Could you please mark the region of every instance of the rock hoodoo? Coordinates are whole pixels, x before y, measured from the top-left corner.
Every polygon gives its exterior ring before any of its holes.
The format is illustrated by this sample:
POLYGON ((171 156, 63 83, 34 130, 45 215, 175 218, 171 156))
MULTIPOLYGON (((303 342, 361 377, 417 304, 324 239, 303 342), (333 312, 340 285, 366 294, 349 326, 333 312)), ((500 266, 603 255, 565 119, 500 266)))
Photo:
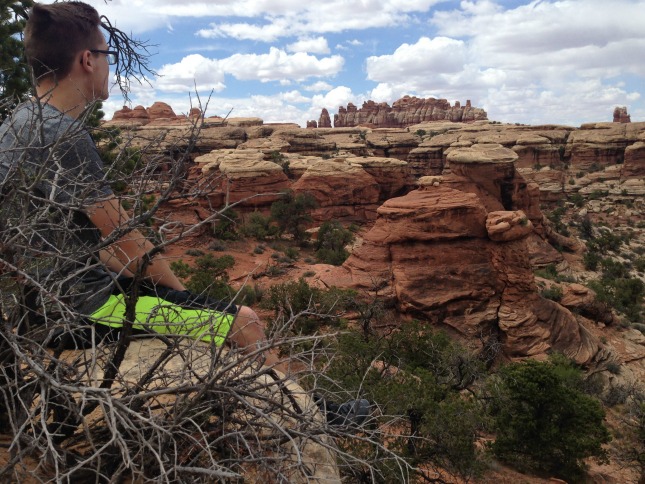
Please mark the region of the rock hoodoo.
POLYGON ((318 127, 323 128, 330 128, 332 127, 331 123, 331 119, 329 113, 327 109, 323 108, 318 122, 318 127))
POLYGON ((425 177, 420 188, 402 197, 389 199, 378 210, 376 223, 344 265, 351 275, 354 286, 366 290, 375 290, 375 280, 380 295, 388 295, 401 311, 418 315, 454 329, 470 339, 483 341, 490 337, 496 338, 507 356, 527 356, 543 354, 551 350, 561 351, 580 363, 588 363, 604 358, 601 346, 567 309, 540 296, 532 272, 528 240, 534 233, 533 220, 540 224, 539 210, 532 206, 526 183, 514 168, 515 152, 500 145, 475 145, 469 148, 453 150, 448 156, 452 173, 437 177, 425 177))
MULTIPOLYGON (((487 113, 482 109, 472 107, 469 99, 463 107, 457 101, 453 107, 447 100, 431 98, 425 99, 415 97, 405 96, 389 106, 386 102, 378 103, 371 101, 366 101, 360 109, 350 102, 346 108, 341 106, 338 113, 334 117, 334 127, 343 127, 366 126, 377 128, 399 128, 430 121, 470 122, 487 119, 487 113)), ((320 119, 322 119, 325 111, 324 109, 320 119)))
POLYGON ((622 123, 629 123, 631 122, 631 118, 629 114, 627 113, 627 109, 624 105, 623 107, 615 107, 613 115, 613 122, 622 123))

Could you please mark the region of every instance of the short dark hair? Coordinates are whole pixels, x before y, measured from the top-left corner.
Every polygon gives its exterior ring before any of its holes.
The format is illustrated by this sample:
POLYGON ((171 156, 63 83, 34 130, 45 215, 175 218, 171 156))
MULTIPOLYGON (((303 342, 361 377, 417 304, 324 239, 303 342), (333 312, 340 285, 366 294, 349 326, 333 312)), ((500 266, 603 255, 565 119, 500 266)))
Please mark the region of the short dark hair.
POLYGON ((70 1, 46 5, 35 3, 29 13, 29 17, 26 24, 24 41, 27 60, 33 72, 36 81, 52 76, 60 79, 70 72, 75 57, 79 51, 86 49, 94 49, 103 39, 99 27, 101 23, 99 15, 95 8, 82 2, 70 1))

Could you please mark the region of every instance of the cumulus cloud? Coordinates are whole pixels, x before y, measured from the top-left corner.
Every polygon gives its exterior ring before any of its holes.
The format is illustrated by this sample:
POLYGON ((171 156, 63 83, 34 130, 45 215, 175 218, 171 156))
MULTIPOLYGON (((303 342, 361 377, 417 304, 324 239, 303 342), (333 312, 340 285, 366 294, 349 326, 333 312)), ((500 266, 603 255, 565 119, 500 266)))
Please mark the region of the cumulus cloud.
POLYGON ((324 91, 328 91, 332 89, 332 85, 326 82, 322 81, 318 81, 308 86, 304 86, 303 89, 314 92, 324 91))
POLYGON ((185 57, 178 63, 163 65, 158 72, 159 76, 155 85, 160 91, 191 91, 195 89, 195 84, 198 91, 211 90, 218 92, 225 88, 225 75, 229 74, 240 80, 278 81, 287 86, 293 81, 302 81, 312 77, 321 77, 334 76, 342 68, 344 61, 343 57, 337 55, 329 57, 320 58, 301 52, 289 54, 282 50, 272 47, 267 54, 238 54, 222 59, 210 59, 198 54, 192 54, 185 57))
MULTIPOLYGON (((226 14, 209 13, 212 15, 234 15, 242 17, 258 17, 261 23, 248 22, 212 24, 206 29, 201 29, 197 34, 206 37, 227 36, 242 40, 252 40, 270 42, 286 36, 305 36, 317 33, 334 33, 349 30, 362 30, 373 28, 402 25, 410 21, 412 14, 426 12, 434 5, 444 0, 368 0, 360 2, 348 2, 344 0, 332 0, 314 3, 289 0, 282 2, 265 2, 261 0, 247 0, 240 2, 226 14)), ((226 10, 220 6, 216 10, 226 10)))
POLYGON ((158 72, 159 76, 156 83, 156 87, 160 90, 165 91, 177 91, 194 90, 196 85, 198 91, 209 90, 220 91, 225 88, 224 79, 224 70, 220 67, 220 61, 209 59, 199 54, 192 54, 185 57, 178 63, 164 65, 158 72))
POLYGON ((236 54, 227 58, 220 60, 219 64, 223 70, 241 80, 259 80, 264 82, 275 80, 286 79, 301 81, 311 77, 332 76, 338 73, 344 64, 343 56, 336 55, 328 57, 320 58, 301 52, 289 55, 283 50, 271 47, 268 54, 236 54))
POLYGON ((447 84, 446 75, 460 72, 463 68, 466 60, 466 46, 463 41, 444 37, 437 37, 433 39, 422 37, 414 44, 403 44, 390 55, 372 56, 366 59, 367 78, 378 82, 405 83, 413 88, 422 90, 431 85, 439 86, 447 84))
POLYGON ((328 45, 327 41, 324 37, 320 36, 319 37, 313 38, 308 37, 306 38, 300 38, 298 41, 288 45, 287 50, 291 52, 302 52, 322 54, 326 54, 330 53, 330 49, 328 45))

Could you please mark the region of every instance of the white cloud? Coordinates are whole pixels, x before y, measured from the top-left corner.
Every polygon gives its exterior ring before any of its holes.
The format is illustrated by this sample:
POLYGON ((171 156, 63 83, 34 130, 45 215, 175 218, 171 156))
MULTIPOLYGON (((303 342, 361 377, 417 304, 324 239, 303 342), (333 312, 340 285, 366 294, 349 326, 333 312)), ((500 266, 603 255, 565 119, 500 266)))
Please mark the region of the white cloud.
POLYGON ((379 82, 404 83, 415 89, 421 90, 432 86, 439 87, 450 83, 445 75, 458 73, 463 69, 466 58, 466 46, 463 41, 444 37, 437 37, 433 39, 422 36, 416 44, 403 44, 390 55, 372 56, 366 59, 367 78, 379 82))
POLYGON ((291 52, 302 52, 322 54, 326 54, 330 53, 330 50, 327 41, 324 37, 320 36, 315 38, 305 37, 307 38, 301 38, 296 42, 288 45, 287 50, 291 52))
POLYGON ((194 90, 196 85, 198 91, 209 90, 220 91, 225 88, 224 79, 224 72, 220 65, 219 61, 207 58, 198 54, 192 54, 185 57, 178 63, 164 65, 158 72, 159 76, 154 87, 162 91, 190 91, 194 90))
POLYGON ((332 89, 332 85, 326 82, 322 81, 318 81, 308 86, 304 86, 303 89, 314 92, 324 91, 328 91, 332 89))
MULTIPOLYGON (((255 40, 272 42, 283 36, 306 36, 317 33, 330 33, 400 25, 404 25, 411 20, 410 14, 427 12, 431 6, 445 0, 364 0, 360 2, 348 2, 344 0, 332 0, 314 3, 290 0, 279 2, 268 2, 261 0, 249 0, 239 2, 226 14, 213 12, 208 15, 232 15, 249 18, 260 18, 261 24, 248 22, 211 24, 208 29, 201 29, 197 34, 204 37, 217 37, 226 36, 241 40, 255 40)), ((216 11, 226 10, 220 7, 216 11)))
POLYGON ((280 49, 271 46, 269 53, 265 54, 236 54, 225 59, 220 60, 219 64, 224 71, 233 75, 239 80, 259 80, 263 82, 284 79, 301 81, 310 77, 333 76, 339 72, 344 63, 343 57, 336 55, 328 57, 320 58, 300 52, 291 55, 280 49))

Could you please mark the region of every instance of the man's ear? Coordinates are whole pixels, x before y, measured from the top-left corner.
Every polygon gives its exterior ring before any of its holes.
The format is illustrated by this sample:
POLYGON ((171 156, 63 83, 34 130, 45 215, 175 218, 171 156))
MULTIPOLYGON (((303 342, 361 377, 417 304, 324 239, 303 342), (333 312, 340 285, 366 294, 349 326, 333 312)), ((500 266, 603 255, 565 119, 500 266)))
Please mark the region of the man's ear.
POLYGON ((92 72, 94 69, 94 58, 92 54, 89 50, 86 50, 82 51, 80 63, 83 70, 88 72, 92 72))

